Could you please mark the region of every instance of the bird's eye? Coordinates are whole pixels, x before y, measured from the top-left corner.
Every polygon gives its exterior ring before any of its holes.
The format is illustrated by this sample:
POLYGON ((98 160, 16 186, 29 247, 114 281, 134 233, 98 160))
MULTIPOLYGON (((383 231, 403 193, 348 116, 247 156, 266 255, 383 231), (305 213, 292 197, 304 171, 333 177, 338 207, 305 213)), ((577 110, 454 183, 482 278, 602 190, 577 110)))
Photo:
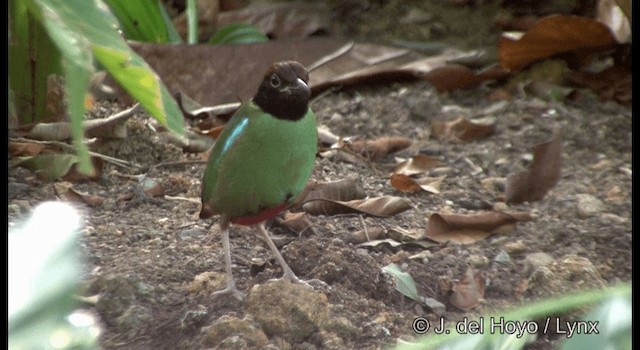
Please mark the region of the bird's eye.
POLYGON ((279 77, 275 74, 272 74, 270 78, 270 83, 272 87, 276 88, 280 86, 281 85, 281 81, 279 77))

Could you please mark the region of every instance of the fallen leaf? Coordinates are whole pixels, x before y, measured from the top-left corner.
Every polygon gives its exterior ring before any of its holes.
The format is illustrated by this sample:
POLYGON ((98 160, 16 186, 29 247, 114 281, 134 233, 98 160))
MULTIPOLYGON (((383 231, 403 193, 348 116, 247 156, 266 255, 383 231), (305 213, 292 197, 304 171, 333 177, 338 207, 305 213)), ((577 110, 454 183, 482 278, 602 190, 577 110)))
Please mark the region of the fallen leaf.
POLYGON ((98 157, 89 157, 92 164, 92 172, 88 174, 83 173, 78 170, 78 163, 74 163, 66 174, 61 178, 64 180, 70 182, 76 182, 87 179, 92 180, 99 180, 102 176, 103 169, 104 163, 103 159, 98 157))
POLYGON ((103 204, 105 199, 101 196, 93 195, 75 190, 70 182, 62 182, 58 183, 54 183, 53 186, 54 190, 59 198, 65 201, 79 203, 87 204, 93 207, 99 207, 103 204))
POLYGON ((315 70, 310 78, 311 82, 312 94, 317 94, 333 86, 340 86, 357 84, 369 82, 396 81, 422 79, 427 81, 433 85, 440 91, 448 91, 476 86, 481 81, 490 80, 505 77, 509 72, 499 67, 490 67, 485 70, 474 71, 456 62, 462 62, 467 59, 479 56, 477 51, 465 52, 449 49, 436 56, 427 57, 408 50, 364 43, 356 43, 348 53, 337 58, 315 70))
POLYGON ((451 304, 464 311, 469 311, 482 303, 485 293, 485 286, 483 273, 472 268, 468 268, 461 281, 453 285, 450 300, 451 304))
POLYGON ((365 230, 360 230, 354 233, 349 236, 349 242, 352 243, 357 244, 375 240, 380 240, 386 238, 386 229, 379 227, 375 227, 365 230))
POLYGON ((411 275, 401 270, 401 268, 396 264, 390 264, 382 268, 382 272, 386 273, 392 276, 396 283, 396 289, 401 293, 407 297, 413 300, 418 301, 419 295, 415 282, 411 276, 411 275))
POLYGON ((387 236, 390 238, 403 243, 416 241, 424 238, 424 236, 421 232, 415 231, 406 230, 400 227, 391 227, 387 232, 387 236))
POLYGON ((306 202, 303 206, 303 210, 312 215, 318 215, 355 214, 366 214, 381 217, 387 217, 392 216, 412 208, 410 202, 404 198, 389 196, 383 196, 374 198, 348 201, 348 202, 323 199, 313 199, 306 202), (323 211, 316 211, 317 207, 308 205, 316 201, 332 203, 336 205, 322 207, 323 211))
POLYGON ((10 156, 35 156, 41 153, 45 146, 45 145, 39 143, 31 142, 23 142, 9 141, 8 148, 10 156))
POLYGON ((349 149, 356 153, 361 154, 368 158, 370 160, 376 162, 380 161, 389 154, 408 148, 412 144, 412 140, 404 137, 382 137, 374 140, 357 140, 348 145, 349 149))
POLYGON ((327 126, 323 125, 319 125, 317 129, 318 133, 318 138, 320 143, 327 146, 336 144, 340 141, 340 137, 334 134, 327 126))
POLYGON ((472 122, 463 117, 461 117, 451 121, 433 121, 431 124, 432 136, 439 140, 447 140, 453 142, 462 143, 482 139, 492 135, 495 131, 495 122, 487 123, 480 123, 472 122))
POLYGON ((406 161, 403 162, 396 165, 392 171, 393 174, 399 174, 409 176, 425 173, 430 170, 445 165, 438 158, 426 155, 421 154, 412 157, 406 161))
POLYGON ((300 237, 304 232, 308 230, 312 230, 312 225, 306 213, 302 212, 297 213, 285 212, 282 222, 283 225, 290 229, 294 232, 300 237))
MULTIPOLYGON (((256 43, 241 45, 165 45, 142 43, 130 43, 131 47, 156 71, 172 94, 181 92, 204 105, 214 106, 230 102, 245 101, 253 97, 262 79, 262 75, 273 62, 294 59, 308 67, 325 61, 310 73, 310 85, 313 97, 334 86, 345 86, 362 83, 388 81, 401 81, 421 79, 428 81, 442 91, 463 88, 476 85, 479 80, 491 80, 507 76, 507 70, 497 67, 490 67, 484 70, 471 70, 456 63, 478 55, 476 51, 466 52, 447 50, 436 57, 426 57, 422 54, 405 49, 381 45, 349 42, 341 39, 319 37, 300 41, 270 40, 266 43, 256 43), (189 64, 175 64, 175 62, 189 62, 189 64)), ((127 101, 126 94, 116 85, 111 83, 113 90, 120 91, 119 98, 127 101)))
POLYGON ((445 214, 435 213, 431 215, 428 221, 425 236, 430 239, 440 243, 444 243, 449 241, 460 244, 469 244, 486 238, 495 234, 504 234, 514 230, 516 222, 533 220, 530 214, 525 212, 514 212, 510 213, 490 211, 477 214, 466 215, 458 214, 445 214))
MULTIPOLYGON (((94 119, 83 121, 83 129, 87 137, 126 138, 126 129, 124 122, 141 110, 140 104, 136 104, 130 108, 126 109, 106 118, 94 119)), ((71 124, 68 122, 54 122, 52 123, 36 123, 28 132, 28 137, 35 140, 63 141, 71 138, 71 124)))
POLYGON ((416 183, 416 181, 408 176, 400 174, 393 174, 390 178, 390 182, 393 188, 403 192, 416 193, 421 191, 421 187, 416 183))
POLYGON ((584 17, 569 15, 552 15, 543 18, 536 22, 531 29, 518 40, 510 39, 503 35, 500 40, 499 47, 499 59, 502 67, 509 69, 519 69, 529 64, 555 55, 580 49, 588 49, 599 50, 616 43, 608 27, 600 22, 584 17))
POLYGON ((219 14, 218 23, 219 26, 240 22, 253 24, 269 37, 274 39, 293 38, 301 39, 318 34, 328 34, 330 31, 329 21, 330 17, 329 9, 324 4, 318 3, 274 3, 272 4, 254 4, 239 10, 223 12, 219 14))
POLYGON ((311 201, 315 199, 323 199, 339 201, 348 201, 356 199, 362 199, 366 198, 366 194, 363 188, 350 178, 340 180, 328 182, 309 181, 302 193, 290 207, 295 208, 303 204, 303 210, 309 213, 326 213, 338 211, 340 206, 327 201, 311 201))
MULTIPOLYGON (((252 98, 261 82, 265 72, 273 62, 294 59, 307 67, 320 57, 343 46, 347 40, 327 38, 314 38, 313 40, 297 41, 271 40, 265 43, 257 43, 238 45, 166 45, 143 43, 130 43, 131 47, 142 56, 161 78, 173 96, 180 91, 204 106, 215 106, 232 102, 245 101, 252 98), (176 64, 176 62, 188 62, 188 64, 176 64)), ((116 84, 112 84, 114 89, 120 92, 119 98, 126 100, 126 94, 116 84)))
POLYGON ((554 187, 560 179, 563 160, 562 132, 558 129, 549 141, 533 146, 533 160, 528 169, 519 173, 508 175, 506 189, 506 202, 516 204, 528 201, 536 201, 542 199, 550 189, 554 187))
POLYGON ((18 166, 26 168, 32 171, 40 178, 47 180, 57 179, 61 178, 68 173, 72 166, 78 162, 77 156, 73 154, 44 154, 31 157, 19 157, 13 164, 13 166, 18 166))
POLYGON ((386 244, 393 248, 395 248, 403 245, 404 244, 393 239, 387 238, 385 239, 381 239, 366 241, 357 245, 359 247, 375 247, 384 244, 386 244))
POLYGON ((632 73, 630 68, 623 66, 617 65, 599 72, 573 71, 567 75, 567 80, 574 85, 586 87, 597 93, 602 101, 608 101, 613 100, 624 105, 629 105, 632 100, 632 73))
MULTIPOLYGON (((631 36, 631 28, 630 17, 628 17, 622 7, 620 6, 619 1, 613 0, 598 0, 596 19, 606 25, 610 29, 618 43, 630 42, 631 36)), ((631 2, 630 0, 626 2, 630 8, 631 2)))
POLYGON ((408 176, 400 174, 393 174, 390 178, 391 185, 396 189, 403 192, 407 192, 414 193, 419 192, 423 190, 430 193, 436 194, 440 193, 439 188, 441 186, 442 182, 446 176, 434 177, 423 177, 418 179, 414 179, 408 176))

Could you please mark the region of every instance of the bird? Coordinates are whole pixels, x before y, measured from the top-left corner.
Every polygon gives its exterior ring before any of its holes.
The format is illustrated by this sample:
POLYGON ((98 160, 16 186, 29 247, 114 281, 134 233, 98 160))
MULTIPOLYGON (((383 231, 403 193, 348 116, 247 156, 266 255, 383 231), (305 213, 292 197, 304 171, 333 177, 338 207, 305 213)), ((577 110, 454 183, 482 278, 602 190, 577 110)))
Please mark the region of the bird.
POLYGON ((313 171, 318 142, 316 118, 309 105, 310 93, 308 72, 303 65, 295 61, 282 61, 270 66, 253 98, 244 102, 230 119, 212 148, 202 182, 200 220, 220 215, 219 225, 225 252, 226 286, 212 295, 232 294, 240 300, 245 295, 237 289, 232 273, 229 235, 230 223, 253 227, 261 234, 284 271, 282 279, 293 282, 304 283, 294 273, 279 252, 265 228, 265 221, 276 216, 294 202, 303 191, 313 171))

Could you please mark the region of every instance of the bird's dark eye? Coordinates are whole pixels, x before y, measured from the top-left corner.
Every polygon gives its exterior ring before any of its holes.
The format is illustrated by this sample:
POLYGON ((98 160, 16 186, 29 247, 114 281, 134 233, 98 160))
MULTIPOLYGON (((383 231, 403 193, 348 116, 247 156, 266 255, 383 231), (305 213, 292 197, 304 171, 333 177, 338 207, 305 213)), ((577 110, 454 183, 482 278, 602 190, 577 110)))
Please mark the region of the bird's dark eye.
POLYGON ((279 77, 275 74, 272 74, 270 78, 270 83, 272 87, 276 88, 280 86, 281 85, 281 81, 279 77))

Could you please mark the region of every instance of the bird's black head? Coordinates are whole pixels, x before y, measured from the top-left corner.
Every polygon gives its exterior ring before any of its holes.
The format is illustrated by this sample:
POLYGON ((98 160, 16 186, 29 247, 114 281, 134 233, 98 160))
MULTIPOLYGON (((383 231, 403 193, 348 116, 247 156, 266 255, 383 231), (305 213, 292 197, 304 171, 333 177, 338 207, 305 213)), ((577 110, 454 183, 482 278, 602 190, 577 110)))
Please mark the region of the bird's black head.
POLYGON ((280 119, 293 120, 299 120, 307 113, 310 95, 310 90, 308 84, 308 73, 304 66, 297 62, 293 61, 285 61, 273 64, 267 72, 253 100, 262 110, 280 119))

